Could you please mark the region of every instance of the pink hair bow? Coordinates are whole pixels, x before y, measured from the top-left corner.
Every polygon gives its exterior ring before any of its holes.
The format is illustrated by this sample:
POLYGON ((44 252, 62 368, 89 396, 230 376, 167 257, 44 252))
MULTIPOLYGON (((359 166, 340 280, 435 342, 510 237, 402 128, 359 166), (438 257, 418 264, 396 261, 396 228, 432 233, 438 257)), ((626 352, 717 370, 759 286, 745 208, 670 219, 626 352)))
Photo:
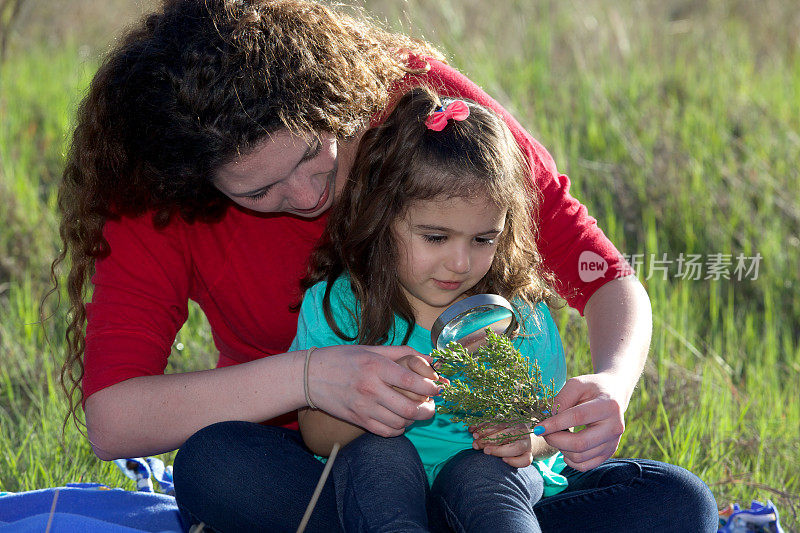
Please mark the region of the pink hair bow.
POLYGON ((454 100, 442 109, 433 112, 425 121, 426 126, 430 129, 436 131, 442 131, 447 124, 449 118, 458 121, 464 121, 469 115, 469 108, 466 103, 460 100, 454 100))

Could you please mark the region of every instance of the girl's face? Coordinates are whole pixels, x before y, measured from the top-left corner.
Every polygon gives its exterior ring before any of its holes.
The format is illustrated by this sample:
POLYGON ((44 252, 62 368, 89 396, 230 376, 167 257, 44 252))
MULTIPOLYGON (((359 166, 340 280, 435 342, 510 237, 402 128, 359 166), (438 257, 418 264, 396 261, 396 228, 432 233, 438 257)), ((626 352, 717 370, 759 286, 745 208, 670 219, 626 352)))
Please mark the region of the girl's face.
POLYGON ((399 262, 397 270, 400 284, 414 311, 417 323, 429 329, 441 312, 454 302, 463 298, 464 293, 476 285, 490 269, 496 249, 498 237, 504 228, 506 210, 485 198, 453 198, 444 200, 433 200, 414 202, 404 217, 394 223, 393 229, 398 249, 399 262))
POLYGON ((307 218, 313 218, 323 213, 332 205, 337 189, 337 183, 342 184, 346 173, 341 169, 337 139, 329 133, 321 133, 316 136, 297 136, 286 130, 280 130, 266 139, 251 152, 224 165, 216 172, 214 183, 216 187, 238 205, 259 212, 284 212, 307 218))

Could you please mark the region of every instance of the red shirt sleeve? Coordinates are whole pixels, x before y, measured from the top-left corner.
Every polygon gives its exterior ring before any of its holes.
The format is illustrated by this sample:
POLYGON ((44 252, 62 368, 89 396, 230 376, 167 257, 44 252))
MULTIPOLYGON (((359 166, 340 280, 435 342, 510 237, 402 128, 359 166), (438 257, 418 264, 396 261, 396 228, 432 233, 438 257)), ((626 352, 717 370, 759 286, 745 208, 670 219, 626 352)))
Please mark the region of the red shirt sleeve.
POLYGON ((103 233, 111 246, 110 256, 96 261, 95 274, 92 279, 94 290, 91 303, 87 304, 87 328, 84 361, 83 392, 85 398, 101 389, 133 377, 163 374, 176 334, 187 318, 191 265, 173 225, 164 231, 153 228, 149 214, 135 219, 125 218, 118 221, 107 221, 103 233))
MULTIPOLYGON (((534 184, 540 193, 540 200, 538 212, 538 237, 537 244, 546 266, 555 276, 558 282, 556 289, 568 303, 582 314, 587 301, 596 290, 608 281, 634 273, 631 268, 580 202, 569 194, 570 182, 567 176, 558 173, 554 160, 544 147, 529 134, 511 115, 468 78, 451 67, 437 60, 427 59, 431 69, 424 75, 407 75, 393 90, 393 94, 399 95, 420 84, 426 84, 444 96, 467 98, 498 112, 509 127, 533 170, 534 184)), ((424 66, 421 59, 412 57, 409 64, 413 67, 424 66)))

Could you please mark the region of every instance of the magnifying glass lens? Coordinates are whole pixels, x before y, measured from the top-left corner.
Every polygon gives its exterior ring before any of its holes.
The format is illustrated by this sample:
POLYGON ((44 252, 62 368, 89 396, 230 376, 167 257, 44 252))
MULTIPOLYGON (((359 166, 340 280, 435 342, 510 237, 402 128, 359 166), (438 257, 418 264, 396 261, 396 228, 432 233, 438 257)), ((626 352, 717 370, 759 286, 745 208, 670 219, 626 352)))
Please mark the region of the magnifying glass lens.
POLYGON ((498 335, 502 335, 508 328, 512 320, 511 316, 502 317, 497 320, 493 320, 494 317, 486 316, 491 314, 498 315, 503 313, 497 312, 488 312, 484 315, 472 316, 466 318, 463 322, 455 324, 445 328, 440 336, 440 345, 443 341, 445 346, 452 341, 459 343, 471 352, 476 350, 485 344, 487 338, 486 329, 489 328, 498 335))
POLYGON ((486 343, 486 329, 489 328, 496 333, 510 335, 514 333, 517 324, 512 307, 508 301, 497 295, 481 294, 462 300, 451 306, 438 318, 432 330, 432 339, 434 346, 440 349, 445 348, 449 342, 457 342, 463 346, 469 351, 474 351, 486 343))

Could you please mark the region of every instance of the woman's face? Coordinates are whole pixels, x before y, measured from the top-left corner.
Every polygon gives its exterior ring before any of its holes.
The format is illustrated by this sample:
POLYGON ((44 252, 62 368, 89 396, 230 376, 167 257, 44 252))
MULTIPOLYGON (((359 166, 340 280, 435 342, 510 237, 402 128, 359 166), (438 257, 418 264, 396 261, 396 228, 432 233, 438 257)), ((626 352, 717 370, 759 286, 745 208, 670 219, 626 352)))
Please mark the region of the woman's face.
POLYGON ((335 195, 337 181, 343 184, 344 176, 337 177, 340 171, 336 137, 327 133, 303 136, 295 135, 286 130, 281 130, 269 136, 250 153, 238 157, 223 166, 217 171, 214 182, 216 187, 238 205, 254 211, 266 213, 277 212, 289 213, 306 218, 313 218, 323 213, 332 205, 335 195))

